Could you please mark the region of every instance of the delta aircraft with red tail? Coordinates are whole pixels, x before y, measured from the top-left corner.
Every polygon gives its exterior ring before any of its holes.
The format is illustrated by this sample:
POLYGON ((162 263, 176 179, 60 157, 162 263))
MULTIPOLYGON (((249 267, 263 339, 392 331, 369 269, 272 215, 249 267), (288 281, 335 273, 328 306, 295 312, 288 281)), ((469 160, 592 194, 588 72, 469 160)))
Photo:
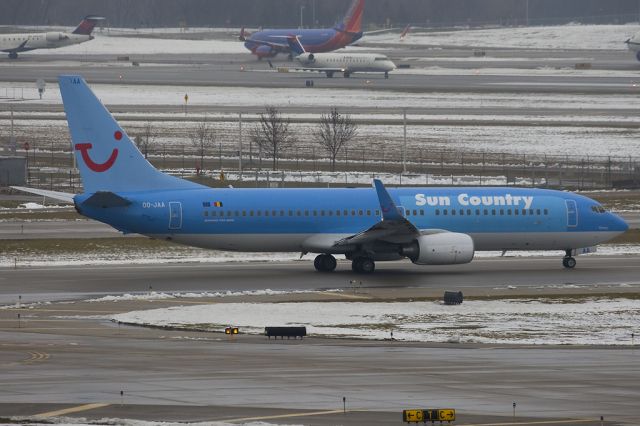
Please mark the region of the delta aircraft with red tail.
POLYGON ((311 53, 328 52, 342 48, 353 43, 361 38, 363 34, 361 27, 362 17, 364 10, 364 0, 353 0, 350 8, 341 23, 332 28, 314 29, 268 29, 249 34, 242 28, 239 40, 244 41, 245 47, 258 57, 258 59, 275 57, 278 53, 292 54, 287 41, 287 37, 297 36, 306 51, 311 53))

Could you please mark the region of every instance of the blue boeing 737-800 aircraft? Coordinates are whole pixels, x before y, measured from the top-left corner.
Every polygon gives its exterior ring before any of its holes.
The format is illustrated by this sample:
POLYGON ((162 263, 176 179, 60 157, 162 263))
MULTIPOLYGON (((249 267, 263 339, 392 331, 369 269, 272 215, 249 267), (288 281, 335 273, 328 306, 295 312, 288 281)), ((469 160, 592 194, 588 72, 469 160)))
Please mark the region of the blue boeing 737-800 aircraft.
POLYGON ((378 180, 373 180, 373 188, 341 189, 215 189, 161 173, 149 163, 80 76, 68 75, 58 78, 74 149, 85 192, 77 195, 44 190, 16 187, 22 190, 74 203, 79 214, 104 222, 125 233, 135 233, 188 245, 221 250, 319 253, 314 262, 317 271, 333 271, 336 267, 335 254, 342 254, 352 261, 352 270, 362 273, 374 272, 375 261, 407 259, 418 265, 443 265, 469 263, 478 250, 565 250, 563 265, 568 268, 575 267, 574 250, 593 246, 611 239, 627 230, 627 224, 595 201, 577 194, 551 190, 506 187, 478 188, 408 188, 388 189, 378 180))

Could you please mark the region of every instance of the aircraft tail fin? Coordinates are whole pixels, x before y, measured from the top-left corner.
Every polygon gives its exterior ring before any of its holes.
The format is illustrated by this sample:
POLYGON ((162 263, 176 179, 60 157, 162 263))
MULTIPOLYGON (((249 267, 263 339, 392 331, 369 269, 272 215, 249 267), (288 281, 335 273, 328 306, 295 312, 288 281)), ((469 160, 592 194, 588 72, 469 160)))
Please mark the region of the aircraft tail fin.
POLYGON ((72 34, 90 35, 98 22, 105 19, 104 17, 92 16, 86 16, 74 30, 72 34))
POLYGON ((403 30, 400 35, 400 40, 403 41, 406 37, 410 30, 411 26, 410 24, 407 24, 403 30))
POLYGON ((287 38, 287 42, 292 52, 297 56, 302 54, 306 52, 303 46, 300 41, 298 36, 293 35, 289 35, 287 38))
POLYGON ((353 0, 353 1, 343 20, 335 29, 339 31, 351 33, 360 33, 361 31, 362 18, 364 10, 364 0, 353 0))
POLYGON ((121 192, 202 188, 201 185, 165 174, 156 169, 147 161, 121 127, 88 86, 84 79, 77 75, 63 75, 58 78, 72 142, 85 193, 94 193, 100 191, 121 192))

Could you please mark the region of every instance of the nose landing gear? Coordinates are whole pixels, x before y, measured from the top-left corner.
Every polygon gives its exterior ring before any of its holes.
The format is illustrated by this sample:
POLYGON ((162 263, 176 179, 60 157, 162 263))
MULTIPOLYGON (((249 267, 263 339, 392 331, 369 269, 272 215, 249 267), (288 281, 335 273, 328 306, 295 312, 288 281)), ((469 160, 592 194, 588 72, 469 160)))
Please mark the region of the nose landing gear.
POLYGON ((352 261, 352 270, 357 273, 365 274, 369 274, 374 272, 375 268, 375 264, 374 260, 368 257, 362 256, 357 256, 352 261))

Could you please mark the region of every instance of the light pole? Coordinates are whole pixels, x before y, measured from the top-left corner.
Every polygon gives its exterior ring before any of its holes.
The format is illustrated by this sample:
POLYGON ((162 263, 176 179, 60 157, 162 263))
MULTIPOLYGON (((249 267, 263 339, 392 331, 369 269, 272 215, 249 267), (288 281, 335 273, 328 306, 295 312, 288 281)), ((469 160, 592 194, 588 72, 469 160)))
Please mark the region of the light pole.
POLYGON ((306 6, 302 5, 300 7, 300 29, 304 28, 303 27, 303 12, 306 6))
POLYGON ((407 173, 406 164, 406 160, 407 138, 407 109, 403 107, 403 142, 402 157, 403 173, 407 173))
POLYGON ((529 0, 525 0, 525 18, 526 26, 529 26, 529 0))

